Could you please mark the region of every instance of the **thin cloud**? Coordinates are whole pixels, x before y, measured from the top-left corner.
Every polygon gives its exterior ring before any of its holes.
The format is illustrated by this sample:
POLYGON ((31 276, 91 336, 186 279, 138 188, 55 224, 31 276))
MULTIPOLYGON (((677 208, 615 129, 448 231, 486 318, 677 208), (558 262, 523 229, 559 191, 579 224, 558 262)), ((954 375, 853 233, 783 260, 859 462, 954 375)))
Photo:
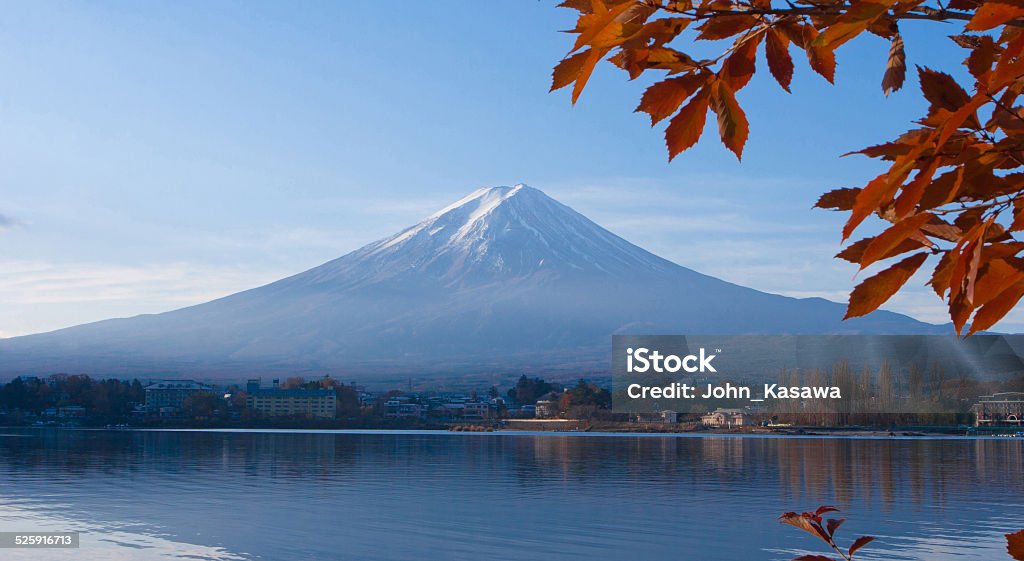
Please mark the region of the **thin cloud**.
POLYGON ((8 215, 0 214, 0 233, 3 233, 13 229, 21 224, 21 223, 8 215))
POLYGON ((167 311, 204 302, 282 278, 295 271, 243 269, 234 267, 182 262, 158 263, 141 266, 131 266, 102 263, 59 264, 45 261, 11 261, 0 261, 0 268, 5 274, 0 277, 0 338, 45 331, 98 320, 167 311))
POLYGON ((63 265, 44 262, 13 262, 0 263, 6 274, 0 279, 0 300, 10 303, 29 304, 49 304, 75 302, 99 302, 117 300, 143 301, 170 309, 184 305, 197 303, 261 285, 287 276, 291 271, 244 270, 232 267, 219 267, 206 264, 180 263, 158 263, 142 266, 90 263, 63 265))

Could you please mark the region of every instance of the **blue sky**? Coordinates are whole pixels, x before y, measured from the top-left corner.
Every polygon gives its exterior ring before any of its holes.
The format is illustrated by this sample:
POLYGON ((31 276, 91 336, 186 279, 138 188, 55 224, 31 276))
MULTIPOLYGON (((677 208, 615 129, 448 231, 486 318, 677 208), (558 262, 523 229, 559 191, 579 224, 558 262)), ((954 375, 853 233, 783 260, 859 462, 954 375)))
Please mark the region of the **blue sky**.
MULTIPOLYGON (((668 164, 660 128, 652 131, 645 116, 632 113, 645 81, 631 82, 609 63, 601 66, 575 109, 565 91, 548 94, 550 69, 569 47, 574 16, 551 1, 515 0, 484 2, 441 0, 434 2, 357 3, 353 2, 191 2, 15 3, 6 5, 0 37, 0 337, 37 332, 104 318, 168 310, 245 289, 309 268, 409 225, 480 186, 524 182, 544 190, 636 244, 702 272, 764 290, 798 296, 819 295, 842 301, 854 283, 855 268, 834 260, 842 215, 809 209, 822 190, 863 184, 881 168, 869 159, 837 155, 890 138, 924 112, 913 71, 906 90, 884 99, 879 88, 888 45, 872 36, 840 50, 837 87, 828 86, 799 60, 792 95, 783 94, 762 66, 740 98, 750 117, 752 133, 741 164, 719 144, 712 128, 700 146, 668 164)), ((930 23, 905 28, 909 63, 954 70, 964 53, 943 35, 953 31, 930 23)), ((915 278, 912 289, 886 306, 930 321, 944 321, 943 305, 915 278)), ((1015 312, 1000 328, 1016 330, 1024 325, 1024 315, 1015 312)))

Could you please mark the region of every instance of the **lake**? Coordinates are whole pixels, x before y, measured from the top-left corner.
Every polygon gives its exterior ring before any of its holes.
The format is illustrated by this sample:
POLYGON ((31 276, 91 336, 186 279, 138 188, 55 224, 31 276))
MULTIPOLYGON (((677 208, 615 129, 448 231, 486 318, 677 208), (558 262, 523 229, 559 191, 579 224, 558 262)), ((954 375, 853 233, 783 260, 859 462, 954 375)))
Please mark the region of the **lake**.
POLYGON ((805 552, 825 552, 814 538, 775 520, 781 512, 832 504, 849 519, 837 534, 844 545, 863 533, 878 537, 857 558, 880 560, 1008 559, 1002 534, 1024 528, 1024 439, 766 437, 348 431, 318 433, 281 431, 113 431, 0 429, 0 531, 81 531, 81 549, 2 549, 1 559, 45 561, 65 559, 363 560, 784 560, 805 552))

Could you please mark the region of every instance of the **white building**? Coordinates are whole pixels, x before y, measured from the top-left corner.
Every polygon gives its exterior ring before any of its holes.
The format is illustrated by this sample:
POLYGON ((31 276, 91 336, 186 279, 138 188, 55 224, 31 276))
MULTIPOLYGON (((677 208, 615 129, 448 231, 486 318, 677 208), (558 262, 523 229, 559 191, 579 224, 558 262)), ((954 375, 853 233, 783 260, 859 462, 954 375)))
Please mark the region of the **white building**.
POLYGON ((986 396, 981 396, 976 404, 971 407, 975 415, 975 426, 1003 425, 1014 425, 1021 426, 1024 422, 1024 392, 1004 392, 986 396))
POLYGON ((557 402, 550 400, 541 400, 536 402, 535 407, 535 418, 549 418, 558 415, 558 406, 557 402))
POLYGON ((704 426, 713 427, 722 427, 733 428, 748 425, 750 422, 749 416, 741 409, 727 409, 719 408, 712 412, 702 416, 701 421, 704 426))

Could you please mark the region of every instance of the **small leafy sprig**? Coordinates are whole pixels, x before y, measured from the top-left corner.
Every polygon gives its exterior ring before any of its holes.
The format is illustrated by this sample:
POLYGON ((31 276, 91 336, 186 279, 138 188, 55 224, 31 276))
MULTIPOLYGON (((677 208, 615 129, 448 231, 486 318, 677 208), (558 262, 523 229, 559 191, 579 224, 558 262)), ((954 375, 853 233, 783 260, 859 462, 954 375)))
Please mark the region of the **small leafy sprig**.
MULTIPOLYGON (((788 524, 811 534, 825 542, 845 561, 853 561, 855 552, 875 539, 871 536, 859 536, 845 551, 835 542, 835 533, 845 520, 841 518, 837 519, 832 518, 824 519, 822 515, 832 512, 838 512, 837 508, 830 506, 820 506, 813 512, 785 512, 778 518, 781 523, 788 524)), ((1006 534, 1007 546, 1007 552, 1015 561, 1024 561, 1024 529, 1014 533, 1006 534)), ((825 555, 815 554, 797 556, 791 561, 836 561, 825 555)))
MULTIPOLYGON (((815 511, 802 513, 790 512, 783 513, 779 518, 779 522, 793 526, 819 538, 827 544, 846 561, 853 561, 855 552, 875 539, 871 536, 860 536, 844 551, 835 541, 835 531, 845 522, 844 518, 837 519, 833 518, 823 519, 822 515, 833 512, 838 512, 837 508, 830 506, 820 506, 815 511)), ((836 561, 832 558, 824 555, 812 554, 795 557, 792 561, 836 561)))

